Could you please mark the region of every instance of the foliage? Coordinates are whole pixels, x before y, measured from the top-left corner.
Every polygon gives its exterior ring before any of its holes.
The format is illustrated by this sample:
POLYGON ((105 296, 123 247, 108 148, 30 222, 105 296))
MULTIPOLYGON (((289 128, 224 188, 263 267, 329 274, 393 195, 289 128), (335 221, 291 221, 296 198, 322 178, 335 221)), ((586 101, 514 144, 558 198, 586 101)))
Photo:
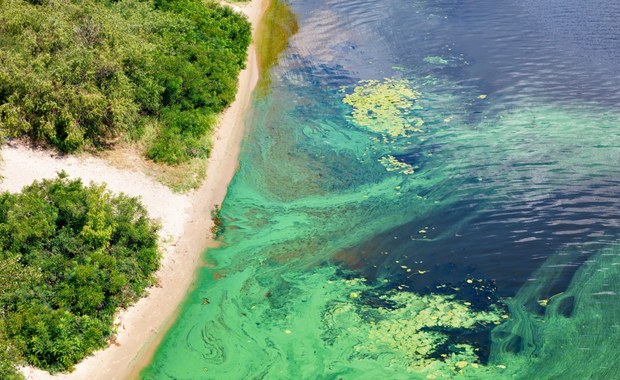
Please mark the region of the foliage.
POLYGON ((0 318, 0 379, 7 380, 11 380, 22 379, 23 377, 19 372, 17 368, 19 355, 12 344, 7 338, 4 332, 4 328, 2 320, 0 318))
POLYGON ((10 342, 28 363, 53 372, 70 369, 74 364, 93 351, 104 346, 113 332, 113 316, 119 308, 127 307, 144 293, 144 289, 153 283, 153 272, 158 268, 157 235, 158 228, 147 216, 146 210, 137 199, 123 195, 114 196, 102 186, 92 185, 86 187, 78 180, 69 180, 63 172, 56 179, 37 182, 25 188, 18 194, 3 193, 0 197, 0 280, 0 310, 2 317, 0 321, 10 342))
POLYGON ((171 164, 178 164, 189 161, 192 157, 198 157, 203 158, 207 156, 210 148, 210 141, 204 141, 204 136, 209 132, 210 126, 214 123, 204 113, 198 110, 192 110, 182 111, 177 109, 167 111, 164 118, 167 127, 160 132, 158 137, 148 151, 148 157, 156 161, 165 162, 171 164))
POLYGON ((17 257, 0 255, 0 295, 0 379, 12 380, 17 379, 22 379, 23 377, 19 372, 17 368, 17 364, 21 363, 21 356, 17 351, 6 335, 3 317, 5 312, 5 305, 10 296, 31 278, 38 276, 38 272, 22 266, 17 257))
POLYGON ((149 158, 175 165, 192 157, 205 155, 208 149, 201 137, 207 135, 214 125, 214 115, 220 112, 235 98, 237 75, 244 64, 251 34, 249 22, 229 8, 196 0, 162 1, 152 2, 135 0, 107 1, 101 0, 45 1, 3 0, 0 4, 0 130, 7 136, 28 136, 33 143, 52 145, 66 153, 89 147, 103 147, 122 137, 139 137, 144 125, 151 123, 162 126, 159 136, 148 152, 149 158))

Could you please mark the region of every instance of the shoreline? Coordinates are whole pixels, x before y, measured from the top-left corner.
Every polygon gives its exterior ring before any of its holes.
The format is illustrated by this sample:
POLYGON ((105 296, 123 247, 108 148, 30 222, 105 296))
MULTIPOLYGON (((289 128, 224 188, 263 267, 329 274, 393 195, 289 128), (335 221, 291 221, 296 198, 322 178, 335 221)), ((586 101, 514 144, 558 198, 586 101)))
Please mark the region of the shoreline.
POLYGON ((104 380, 136 378, 143 367, 149 363, 163 336, 173 322, 184 299, 194 283, 196 274, 206 249, 215 243, 211 238, 211 210, 223 201, 231 181, 238 167, 238 157, 244 132, 244 118, 251 105, 252 94, 258 82, 259 76, 255 42, 258 23, 269 4, 269 0, 253 0, 244 4, 226 4, 237 11, 246 15, 252 26, 253 41, 249 47, 246 68, 239 73, 236 99, 222 114, 213 137, 213 149, 208 161, 206 178, 198 189, 185 194, 175 194, 168 188, 142 173, 127 169, 119 169, 102 159, 89 156, 58 157, 52 151, 34 150, 24 147, 6 147, 2 149, 3 162, 1 174, 5 177, 0 184, 0 190, 18 191, 33 180, 54 177, 57 170, 66 170, 71 178, 80 177, 85 184, 91 181, 106 182, 108 190, 141 197, 151 217, 160 220, 162 227, 160 242, 162 252, 161 267, 155 274, 159 286, 146 289, 149 294, 127 309, 119 311, 115 320, 118 329, 114 343, 94 353, 77 364, 73 372, 52 375, 47 372, 30 366, 21 368, 25 378, 36 380, 42 379, 69 380, 75 379, 104 380))

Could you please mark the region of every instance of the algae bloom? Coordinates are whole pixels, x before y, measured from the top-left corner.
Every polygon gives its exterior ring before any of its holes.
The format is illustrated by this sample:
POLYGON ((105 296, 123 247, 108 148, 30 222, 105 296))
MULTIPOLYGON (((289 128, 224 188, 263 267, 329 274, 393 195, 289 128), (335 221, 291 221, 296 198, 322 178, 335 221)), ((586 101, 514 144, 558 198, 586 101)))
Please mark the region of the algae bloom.
POLYGON ((441 57, 437 56, 428 56, 424 58, 424 62, 435 65, 447 65, 449 62, 445 59, 441 57))
POLYGON ((414 132, 422 132, 423 120, 412 113, 421 107, 415 102, 420 96, 420 92, 412 88, 411 84, 408 80, 387 78, 382 81, 374 80, 360 81, 350 94, 345 95, 343 102, 353 107, 350 119, 358 126, 372 132, 393 137, 407 136, 414 132))
POLYGON ((405 162, 400 161, 391 155, 379 158, 379 163, 385 167, 388 172, 396 172, 401 173, 407 175, 413 174, 414 170, 413 166, 405 162))
POLYGON ((371 288, 359 282, 356 285, 356 297, 338 301, 327 307, 323 317, 327 327, 327 336, 331 336, 332 345, 343 347, 345 342, 360 342, 355 345, 352 357, 359 361, 378 360, 389 366, 393 370, 419 374, 431 378, 442 378, 455 376, 466 372, 471 375, 489 370, 478 355, 479 348, 471 342, 450 343, 450 335, 457 331, 465 334, 491 328, 500 323, 502 314, 500 305, 493 305, 485 310, 475 310, 470 303, 456 299, 453 295, 431 294, 423 295, 410 292, 400 292, 392 291, 375 298, 371 288))

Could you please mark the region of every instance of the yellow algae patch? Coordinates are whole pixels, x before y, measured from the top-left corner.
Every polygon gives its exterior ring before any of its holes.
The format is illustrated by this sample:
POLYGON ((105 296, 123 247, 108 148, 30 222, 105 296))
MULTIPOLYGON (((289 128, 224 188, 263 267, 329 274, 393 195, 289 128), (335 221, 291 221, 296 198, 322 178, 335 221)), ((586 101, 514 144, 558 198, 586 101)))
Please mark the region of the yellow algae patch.
POLYGON ((357 281, 353 279, 334 282, 340 285, 339 296, 326 305, 321 317, 325 328, 321 337, 337 352, 350 351, 349 360, 378 360, 382 363, 389 363, 390 367, 430 378, 453 378, 464 374, 472 378, 478 373, 498 371, 496 367, 480 364, 480 353, 474 342, 452 342, 451 334, 457 331, 465 334, 469 331, 476 332, 502 320, 503 311, 496 305, 484 310, 478 310, 452 295, 434 294, 418 294, 406 291, 391 291, 381 294, 377 294, 361 280, 357 281))
POLYGON ((380 164, 384 166, 388 172, 398 172, 407 175, 413 174, 414 170, 413 166, 404 162, 399 161, 393 156, 389 155, 382 157, 378 160, 380 164))
POLYGON ((414 102, 420 97, 420 93, 412 88, 408 80, 388 79, 382 81, 374 80, 361 81, 354 89, 352 93, 345 96, 343 102, 353 107, 353 111, 350 119, 359 126, 375 133, 383 134, 392 137, 406 136, 412 132, 422 132, 421 128, 425 121, 411 113, 420 107, 414 102))
MULTIPOLYGON (((498 321, 500 317, 496 311, 474 311, 469 307, 450 296, 440 295, 420 295, 404 292, 382 297, 398 306, 392 309, 380 308, 378 321, 370 326, 367 340, 360 346, 359 350, 366 350, 370 352, 384 351, 399 352, 407 358, 409 370, 422 370, 430 366, 437 368, 437 360, 429 356, 448 340, 448 336, 442 333, 441 329, 470 329, 479 323, 486 323, 498 321), (435 327, 440 330, 434 331, 435 327)), ((449 368, 463 369, 470 363, 474 363, 478 358, 473 347, 466 344, 458 345, 461 352, 446 355, 443 365, 445 370, 449 372, 449 368)))
POLYGON ((544 307, 548 306, 548 304, 549 300, 547 299, 541 299, 537 301, 538 304, 544 307))

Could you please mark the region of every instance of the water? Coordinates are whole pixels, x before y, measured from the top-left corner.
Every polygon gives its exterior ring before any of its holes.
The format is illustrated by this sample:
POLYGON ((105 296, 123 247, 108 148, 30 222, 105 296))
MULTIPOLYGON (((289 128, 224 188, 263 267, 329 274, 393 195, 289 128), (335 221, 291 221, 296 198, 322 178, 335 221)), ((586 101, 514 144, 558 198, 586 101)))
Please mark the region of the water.
POLYGON ((226 227, 223 247, 209 251, 197 285, 143 376, 148 379, 431 378, 615 378, 620 369, 618 348, 620 307, 619 238, 620 133, 619 5, 610 1, 580 1, 403 0, 359 1, 309 0, 290 3, 300 28, 270 75, 269 90, 256 97, 238 171, 222 209, 226 227))

